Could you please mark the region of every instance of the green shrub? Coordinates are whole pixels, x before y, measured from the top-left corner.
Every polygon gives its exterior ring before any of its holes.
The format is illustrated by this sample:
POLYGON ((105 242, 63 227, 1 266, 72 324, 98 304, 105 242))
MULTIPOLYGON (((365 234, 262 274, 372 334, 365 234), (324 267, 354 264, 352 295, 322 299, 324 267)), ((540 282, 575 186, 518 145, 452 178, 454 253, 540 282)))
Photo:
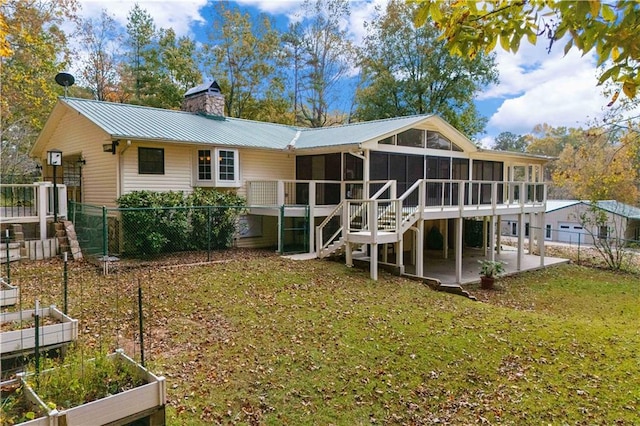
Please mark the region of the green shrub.
POLYGON ((238 218, 243 211, 246 204, 244 198, 232 193, 198 188, 189 195, 189 203, 194 207, 191 220, 192 225, 191 240, 195 249, 214 249, 227 248, 232 245, 238 218))
POLYGON ((227 248, 232 245, 238 217, 244 209, 245 203, 244 199, 232 193, 198 188, 188 196, 180 192, 166 192, 136 191, 120 197, 117 201, 122 211, 124 254, 134 256, 145 256, 189 250, 197 250, 227 248))

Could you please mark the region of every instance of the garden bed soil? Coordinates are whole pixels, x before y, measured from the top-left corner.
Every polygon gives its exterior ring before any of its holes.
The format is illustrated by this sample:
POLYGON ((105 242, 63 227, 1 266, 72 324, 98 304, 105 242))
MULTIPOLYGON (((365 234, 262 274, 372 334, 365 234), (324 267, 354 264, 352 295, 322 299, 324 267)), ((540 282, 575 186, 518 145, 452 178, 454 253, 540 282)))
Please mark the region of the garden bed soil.
POLYGON ((25 386, 18 380, 15 379, 0 383, 0 392, 2 404, 0 415, 0 424, 4 426, 11 426, 19 424, 22 426, 41 426, 49 425, 49 420, 46 416, 47 411, 44 407, 44 405, 30 390, 26 390, 25 386))
MULTIPOLYGON (((0 324, 2 324, 0 355, 4 358, 10 354, 29 352, 33 351, 36 345, 35 338, 36 331, 34 321, 35 309, 12 312, 5 312, 0 314, 0 324)), ((78 336, 78 320, 69 317, 52 305, 52 306, 40 309, 39 346, 44 350, 51 347, 68 343, 76 340, 78 336)))
POLYGON ((54 418, 54 424, 64 424, 68 426, 94 424, 108 424, 126 419, 128 423, 143 418, 148 418, 150 426, 165 425, 166 386, 164 377, 156 376, 127 356, 120 350, 100 360, 90 360, 82 365, 74 365, 47 370, 40 374, 39 387, 35 386, 34 374, 23 374, 19 375, 26 388, 32 389, 41 400, 52 401, 57 407, 53 410, 49 411, 48 415, 54 418), (70 392, 73 387, 78 392, 70 392))

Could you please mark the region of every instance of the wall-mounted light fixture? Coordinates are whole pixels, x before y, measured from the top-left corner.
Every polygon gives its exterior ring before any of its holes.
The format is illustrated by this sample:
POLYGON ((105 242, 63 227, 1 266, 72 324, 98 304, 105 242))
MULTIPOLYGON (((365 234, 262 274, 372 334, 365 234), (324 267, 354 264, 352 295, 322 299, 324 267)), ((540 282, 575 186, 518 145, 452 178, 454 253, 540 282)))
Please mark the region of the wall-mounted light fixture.
POLYGON ((47 151, 47 159, 48 165, 55 166, 61 166, 62 164, 62 151, 59 150, 54 148, 49 151, 47 151))
POLYGON ((103 144, 103 152, 111 152, 113 156, 114 155, 116 154, 116 148, 119 144, 120 141, 119 140, 115 140, 108 144, 103 144))

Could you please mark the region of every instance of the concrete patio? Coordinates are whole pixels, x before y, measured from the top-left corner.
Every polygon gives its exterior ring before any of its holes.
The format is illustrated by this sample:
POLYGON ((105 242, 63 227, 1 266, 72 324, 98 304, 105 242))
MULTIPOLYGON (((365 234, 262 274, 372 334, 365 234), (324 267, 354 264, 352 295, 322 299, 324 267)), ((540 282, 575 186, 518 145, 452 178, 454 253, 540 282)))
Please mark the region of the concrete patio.
MULTIPOLYGON (((546 256, 542 267, 539 256, 535 255, 524 254, 520 271, 517 270, 517 252, 515 247, 503 246, 501 252, 495 255, 495 259, 505 262, 505 275, 512 275, 517 273, 570 262, 566 259, 546 256)), ((453 250, 451 250, 447 259, 442 258, 442 251, 428 250, 424 252, 424 277, 436 279, 443 284, 456 284, 455 271, 455 262, 453 250)), ((478 261, 484 259, 484 249, 465 248, 463 253, 462 274, 462 285, 480 281, 480 265, 478 261)), ((314 252, 283 256, 295 260, 308 260, 318 258, 314 252)), ((415 266, 408 264, 410 259, 405 259, 405 275, 415 275, 415 266)), ((369 261, 369 256, 354 256, 354 260, 369 261)))
MULTIPOLYGON (((495 260, 499 260, 505 262, 505 271, 504 275, 511 275, 530 270, 534 270, 558 264, 569 263, 568 259, 559 258, 544 256, 544 266, 541 265, 540 256, 525 254, 522 261, 521 270, 517 271, 517 250, 513 247, 505 246, 500 253, 495 255, 495 260)), ((425 251, 425 257, 424 276, 430 278, 438 279, 442 284, 456 284, 455 271, 455 263, 454 254, 450 253, 449 258, 446 259, 442 258, 441 252, 429 251, 425 251)), ((463 253, 462 272, 462 284, 466 284, 480 281, 480 267, 479 260, 485 259, 484 252, 482 249, 465 248, 463 253)), ((405 273, 410 275, 414 273, 415 269, 414 265, 405 265, 405 273)))

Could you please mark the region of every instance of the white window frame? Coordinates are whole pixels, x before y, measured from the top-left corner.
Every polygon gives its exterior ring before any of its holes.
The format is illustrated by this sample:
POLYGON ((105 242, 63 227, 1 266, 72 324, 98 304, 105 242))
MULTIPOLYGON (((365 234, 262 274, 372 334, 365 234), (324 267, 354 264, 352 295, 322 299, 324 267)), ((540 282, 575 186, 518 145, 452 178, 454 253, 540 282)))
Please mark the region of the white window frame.
POLYGON ((545 240, 552 240, 552 232, 553 232, 551 224, 546 224, 545 227, 545 240))
POLYGON ((215 154, 214 159, 216 160, 215 165, 215 181, 217 187, 236 187, 240 186, 239 162, 239 158, 238 149, 219 148, 215 148, 215 154), (232 152, 233 156, 234 176, 232 180, 224 180, 220 179, 220 153, 223 151, 228 152, 232 152))
POLYGON ((223 187, 241 187, 239 154, 238 150, 233 148, 211 148, 197 148, 194 153, 195 159, 195 178, 196 186, 223 187), (232 152, 233 154, 234 175, 232 180, 226 180, 220 179, 220 155, 222 151, 227 152, 232 152), (199 151, 206 150, 211 151, 211 169, 212 179, 200 179, 199 160, 199 151))

